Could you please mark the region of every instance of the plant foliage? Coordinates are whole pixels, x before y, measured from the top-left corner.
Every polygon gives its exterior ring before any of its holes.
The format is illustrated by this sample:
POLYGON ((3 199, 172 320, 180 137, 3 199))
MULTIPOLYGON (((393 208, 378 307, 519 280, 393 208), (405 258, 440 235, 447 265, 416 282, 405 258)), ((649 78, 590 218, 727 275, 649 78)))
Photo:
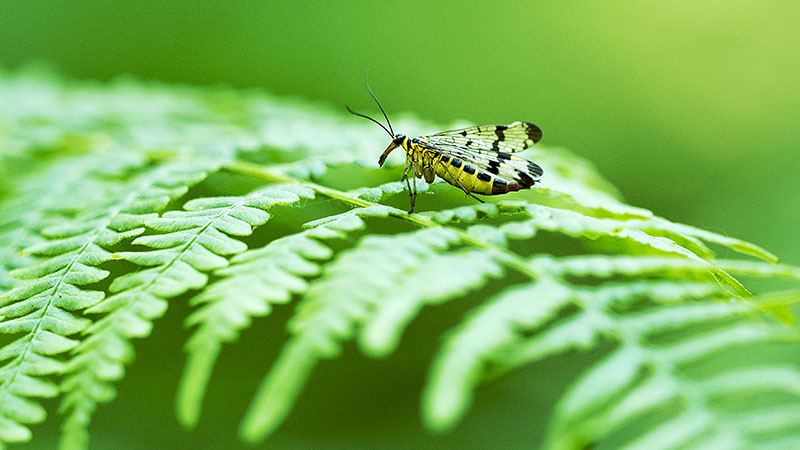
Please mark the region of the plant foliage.
MULTIPOLYGON (((61 449, 88 449, 91 417, 98 406, 115 398, 115 386, 134 357, 134 338, 146 338, 175 297, 189 298, 187 359, 176 395, 176 415, 185 427, 197 425, 218 355, 278 304, 293 309, 287 325, 290 337, 254 395, 240 426, 240 438, 255 443, 268 437, 287 417, 319 361, 337 359, 351 340, 369 357, 388 357, 403 343, 407 327, 426 310, 449 302, 463 304, 433 358, 421 397, 423 424, 432 431, 450 431, 469 411, 477 387, 515 370, 567 353, 593 354, 552 411, 544 443, 530 442, 551 449, 572 449, 595 445, 611 448, 796 448, 800 443, 800 360, 780 356, 795 353, 799 334, 790 309, 800 298, 799 290, 776 290, 778 279, 800 280, 799 268, 777 264, 776 257, 756 245, 664 219, 622 202, 614 189, 585 161, 561 149, 541 147, 528 155, 546 169, 542 188, 476 203, 445 184, 423 185, 417 214, 407 215, 404 185, 392 180, 402 160, 390 161, 395 170, 374 168, 383 137, 376 129, 334 110, 304 102, 272 98, 262 93, 157 85, 122 79, 107 85, 67 81, 42 73, 0 74, 0 278, 0 330, 7 336, 0 351, 0 445, 32 439, 30 425, 46 419, 40 398, 58 397, 63 425, 61 449), (735 251, 744 256, 718 260, 711 247, 735 251), (757 281, 762 290, 752 294, 735 277, 757 281), (770 358, 763 357, 763 348, 791 348, 770 358)), ((406 117, 397 127, 424 133, 436 128, 406 117)))

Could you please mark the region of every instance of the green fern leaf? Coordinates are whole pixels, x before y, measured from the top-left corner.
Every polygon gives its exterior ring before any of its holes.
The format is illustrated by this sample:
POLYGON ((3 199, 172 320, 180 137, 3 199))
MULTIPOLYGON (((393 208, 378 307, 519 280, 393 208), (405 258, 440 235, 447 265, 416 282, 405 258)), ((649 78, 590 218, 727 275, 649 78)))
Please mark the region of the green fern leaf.
POLYGON ((275 240, 262 248, 248 251, 232 258, 232 265, 215 272, 224 278, 208 287, 204 292, 193 299, 191 303, 204 306, 188 318, 187 325, 198 325, 198 329, 186 345, 189 357, 178 397, 178 416, 186 426, 194 426, 198 420, 202 398, 222 343, 235 341, 240 330, 250 325, 251 317, 262 316, 269 313, 271 303, 287 303, 293 294, 305 292, 309 285, 303 278, 316 275, 321 268, 315 261, 329 259, 333 251, 324 244, 325 240, 344 237, 346 233, 365 227, 359 216, 374 214, 370 209, 361 208, 336 216, 326 218, 326 222, 309 229, 275 240))
POLYGON ((105 204, 104 199, 116 198, 120 189, 125 189, 126 178, 114 176, 124 174, 139 168, 145 162, 141 156, 122 154, 100 153, 87 157, 71 157, 34 172, 30 177, 24 177, 8 189, 6 196, 7 200, 1 203, 4 213, 0 220, 0 293, 7 291, 16 284, 8 273, 18 267, 28 266, 36 261, 29 256, 34 252, 23 250, 41 242, 40 232, 51 224, 61 225, 64 215, 91 214, 90 210, 105 204), (57 187, 51 186, 54 179, 62 180, 57 187))
POLYGON ((104 209, 90 213, 71 221, 64 218, 61 224, 43 228, 40 232, 46 240, 28 247, 24 252, 44 259, 27 267, 14 270, 10 274, 25 281, 3 295, 0 315, 4 317, 0 331, 7 334, 23 334, 20 338, 2 349, 3 360, 8 360, 0 370, 3 375, 0 387, 0 418, 18 423, 7 435, 0 435, 0 439, 12 442, 29 439, 28 430, 20 424, 41 421, 44 417, 44 409, 23 397, 54 396, 55 386, 46 380, 32 385, 30 380, 47 375, 64 372, 64 364, 51 356, 64 353, 76 347, 80 341, 64 337, 81 332, 91 324, 89 319, 78 317, 75 313, 102 300, 105 293, 97 290, 86 290, 79 287, 96 283, 106 278, 110 271, 94 267, 111 259, 111 253, 106 248, 144 231, 140 226, 154 212, 166 206, 170 198, 184 193, 190 184, 197 182, 207 173, 205 168, 189 172, 182 165, 161 167, 137 177, 136 181, 127 186, 129 190, 117 189, 119 197, 104 209), (18 402, 25 402, 28 411, 39 410, 37 414, 18 415, 18 402), (171 172, 174 182, 166 186, 162 180, 171 172))
POLYGON ((307 379, 316 360, 337 357, 340 351, 338 341, 352 337, 356 326, 362 322, 378 304, 384 300, 396 286, 393 280, 397 277, 419 277, 421 264, 457 241, 457 235, 451 231, 438 228, 430 228, 391 238, 368 238, 351 251, 343 253, 324 272, 322 278, 310 286, 290 325, 294 338, 287 344, 272 371, 260 388, 243 422, 241 432, 244 439, 258 441, 282 420, 307 379), (381 277, 364 280, 361 275, 369 270, 381 273, 381 277), (355 291, 347 288, 358 284, 359 289, 355 291), (348 292, 347 296, 342 297, 341 292, 348 292))
POLYGON ((242 197, 221 197, 197 199, 186 203, 183 211, 169 212, 146 221, 148 228, 165 233, 138 237, 133 242, 156 250, 117 253, 116 257, 150 268, 116 278, 109 289, 114 294, 88 309, 88 313, 106 314, 86 331, 87 337, 75 350, 76 356, 68 368, 69 373, 64 382, 65 397, 60 410, 67 414, 61 446, 67 448, 81 447, 86 442, 88 421, 97 404, 111 400, 114 392, 109 383, 121 377, 124 365, 132 359, 133 350, 128 340, 149 335, 152 321, 163 314, 167 306, 165 300, 183 293, 190 289, 199 289, 207 283, 205 272, 227 266, 227 260, 222 256, 240 253, 246 249, 246 245, 231 236, 245 236, 251 234, 253 228, 266 222, 271 216, 265 211, 274 205, 292 203, 309 194, 307 190, 288 186, 273 186, 242 197))
MULTIPOLYGON (((541 147, 528 152, 546 171, 543 187, 475 203, 442 183, 418 183, 424 213, 406 214, 405 182, 387 181, 400 173, 402 158, 390 159, 382 170, 375 168, 376 152, 387 144, 375 128, 320 105, 222 88, 198 89, 121 80, 110 84, 66 82, 52 75, 0 73, 0 93, 19 107, 0 110, 0 322, 0 331, 7 336, 0 347, 0 446, 31 439, 29 425, 46 419, 39 398, 58 397, 64 418, 60 447, 72 450, 88 449, 91 415, 117 395, 115 385, 135 358, 134 338, 149 338, 155 322, 180 295, 195 309, 183 321, 193 331, 185 347, 188 356, 176 398, 176 414, 183 427, 197 427, 218 357, 279 303, 292 312, 287 343, 253 395, 238 432, 245 441, 258 442, 276 431, 291 411, 319 362, 339 358, 350 340, 369 358, 389 358, 408 341, 409 327, 424 311, 449 303, 457 315, 443 337, 425 337, 441 343, 432 358, 422 397, 423 426, 438 433, 454 430, 470 410, 483 383, 502 383, 502 375, 564 355, 590 355, 551 412, 530 409, 531 420, 550 419, 545 436, 530 436, 529 447, 572 449, 595 445, 607 448, 789 448, 800 439, 800 367, 794 356, 799 336, 792 312, 800 298, 800 268, 776 263, 776 256, 754 244, 671 221, 623 202, 618 192, 584 160, 565 150, 541 147), (754 258, 716 259, 719 248, 754 258)), ((423 133, 443 128, 406 118, 401 127, 423 133)))

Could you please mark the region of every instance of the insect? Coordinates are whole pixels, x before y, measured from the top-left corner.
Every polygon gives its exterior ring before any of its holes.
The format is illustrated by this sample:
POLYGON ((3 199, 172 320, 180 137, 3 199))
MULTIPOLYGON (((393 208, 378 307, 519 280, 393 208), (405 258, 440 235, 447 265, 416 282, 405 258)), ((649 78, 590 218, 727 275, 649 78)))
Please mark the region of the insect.
POLYGON ((410 197, 411 207, 409 213, 413 213, 417 194, 416 179, 423 178, 431 184, 437 175, 450 184, 459 188, 472 198, 484 202, 474 194, 487 195, 497 195, 529 188, 539 182, 544 172, 539 165, 511 154, 528 148, 542 139, 542 130, 530 122, 515 122, 508 125, 488 125, 441 132, 433 135, 410 138, 403 134, 395 133, 383 108, 364 78, 367 90, 378 105, 389 127, 366 115, 355 112, 347 106, 348 112, 376 123, 392 137, 392 142, 381 155, 378 162, 381 167, 394 149, 402 147, 406 154, 405 167, 401 181, 406 181, 410 197))

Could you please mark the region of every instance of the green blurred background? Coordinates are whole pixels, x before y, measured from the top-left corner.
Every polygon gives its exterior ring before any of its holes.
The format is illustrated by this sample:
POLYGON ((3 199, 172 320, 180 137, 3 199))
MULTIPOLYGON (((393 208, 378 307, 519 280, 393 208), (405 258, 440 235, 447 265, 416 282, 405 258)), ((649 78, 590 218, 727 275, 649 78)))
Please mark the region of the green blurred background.
MULTIPOLYGON (((796 238, 800 217, 800 155, 800 1, 608 1, 604 2, 522 1, 493 2, 373 1, 347 2, 169 2, 151 0, 134 2, 5 1, 0 9, 0 65, 12 69, 43 60, 70 77, 106 80, 128 73, 141 78, 202 85, 225 84, 240 88, 261 87, 278 94, 300 96, 371 112, 375 110, 361 83, 365 69, 369 69, 371 84, 391 116, 409 113, 444 124, 463 119, 479 124, 529 120, 544 128, 544 146, 565 146, 593 162, 631 204, 651 209, 659 215, 758 243, 778 254, 784 262, 800 264, 800 240, 796 238)), ((530 381, 525 371, 513 375, 510 382, 490 387, 489 405, 471 412, 454 446, 494 442, 493 433, 463 432, 478 423, 541 429, 544 424, 504 408, 505 399, 556 398, 563 386, 548 386, 552 393, 513 390, 530 381)), ((179 339, 171 349, 152 347, 166 336, 155 337, 139 348, 140 359, 122 385, 121 405, 99 420, 101 425, 126 420, 124 407, 147 409, 134 396, 147 389, 162 399, 172 397, 181 361, 167 372, 168 385, 154 387, 146 372, 180 349, 179 339)), ((350 367, 368 380, 397 377, 398 367, 351 356, 350 367)), ((246 402, 233 411, 210 412, 200 427, 225 428, 229 439, 246 402)), ((396 406, 409 414, 408 429, 418 429, 415 418, 421 379, 396 406)), ((143 426, 155 431, 164 422, 175 429, 171 411, 160 404, 143 426)), ((267 366, 266 362, 246 373, 237 393, 246 399, 267 366)), ((354 409, 355 420, 372 420, 375 430, 397 435, 401 423, 374 424, 377 419, 354 409)), ((307 399, 297 412, 324 422, 325 416, 307 399)), ((306 423, 295 414, 283 428, 302 434, 306 423)), ((164 434, 158 438, 165 449, 173 438, 178 449, 188 436, 164 434)), ((323 368, 314 381, 345 376, 335 370, 323 368)), ((363 386, 362 392, 384 392, 389 383, 363 386)), ((437 343, 431 342, 424 353, 410 343, 405 350, 430 355, 437 343)), ((424 373, 427 358, 417 367, 399 368, 410 373, 424 373)), ((167 321, 181 322, 180 312, 171 308, 167 321)), ((138 444, 116 442, 116 448, 139 448, 138 444)), ((355 444, 345 432, 341 448, 355 444)), ((201 448, 223 448, 212 439, 201 448)), ((209 402, 225 401, 219 392, 209 402)))

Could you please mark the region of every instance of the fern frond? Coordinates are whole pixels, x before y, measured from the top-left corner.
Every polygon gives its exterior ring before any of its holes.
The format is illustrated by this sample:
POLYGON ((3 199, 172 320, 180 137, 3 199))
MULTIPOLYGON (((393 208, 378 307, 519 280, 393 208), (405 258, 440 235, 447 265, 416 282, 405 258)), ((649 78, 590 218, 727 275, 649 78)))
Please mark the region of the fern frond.
POLYGON ((311 284, 289 325, 294 336, 284 348, 275 365, 254 398, 240 430, 243 438, 250 441, 259 440, 283 420, 318 359, 337 357, 340 350, 340 342, 353 336, 358 325, 396 288, 395 277, 414 277, 425 276, 419 271, 420 265, 457 242, 457 234, 438 227, 390 237, 366 237, 357 247, 342 253, 331 265, 327 266, 321 278, 311 284), (366 271, 382 275, 366 279, 361 276, 366 271), (342 297, 341 293, 347 291, 349 295, 342 297), (357 285, 357 290, 350 288, 357 285))
POLYGON ((87 427, 92 414, 98 403, 109 401, 115 393, 111 384, 123 375, 124 366, 134 357, 130 339, 147 336, 151 328, 151 322, 162 315, 167 307, 166 300, 192 289, 198 289, 206 285, 208 272, 228 265, 227 256, 243 252, 247 246, 233 237, 246 236, 269 219, 268 209, 273 205, 290 204, 310 195, 309 190, 294 186, 270 186, 243 197, 222 197, 191 200, 184 205, 185 211, 166 212, 162 217, 149 217, 145 222, 148 228, 165 233, 138 237, 132 242, 154 249, 134 252, 119 252, 115 256, 149 268, 116 278, 109 289, 114 294, 88 309, 88 313, 105 315, 86 330, 86 337, 74 351, 76 355, 67 366, 68 373, 63 383, 65 394, 60 410, 67 415, 64 426, 61 448, 82 448, 88 439, 87 427))
MULTIPOLYGON (((729 292, 711 278, 707 262, 670 257, 599 256, 561 257, 538 256, 531 259, 531 269, 540 276, 536 284, 494 299, 461 326, 448 340, 442 350, 443 356, 435 363, 426 397, 426 409, 430 421, 438 427, 450 427, 467 405, 476 380, 475 374, 493 365, 493 370, 503 372, 573 348, 590 348, 603 336, 627 333, 625 324, 606 329, 608 325, 624 318, 615 318, 627 308, 626 304, 637 299, 647 299, 652 302, 682 301, 713 296, 725 298, 729 292), (575 277, 584 277, 591 280, 619 277, 626 276, 631 280, 624 283, 610 283, 592 288, 575 285, 575 277), (571 304, 582 308, 584 312, 552 325, 552 320, 571 304), (662 280, 652 277, 672 277, 695 282, 662 280), (462 399, 456 405, 436 397, 462 399), (520 339, 524 335, 535 335, 530 340, 520 339), (546 324, 546 329, 536 330, 546 324)), ((783 276, 800 280, 799 269, 749 262, 730 261, 723 264, 730 272, 766 277, 783 276)), ((744 303, 723 304, 719 303, 703 304, 711 309, 723 311, 723 316, 735 316, 745 311, 754 313, 760 304, 757 298, 744 303)), ((671 314, 665 310, 653 315, 658 323, 669 324, 671 314)), ((800 300, 796 295, 788 294, 796 302, 800 300)), ((684 320, 689 320, 688 309, 684 320)))
POLYGON ((42 258, 36 264, 12 271, 11 275, 26 281, 3 295, 0 312, 4 319, 0 327, 0 333, 23 335, 0 350, 3 360, 9 360, 0 370, 2 381, 0 385, 0 417, 6 425, 0 431, 0 440, 12 442, 29 439, 29 430, 22 424, 37 422, 44 418, 44 409, 25 398, 37 396, 54 396, 58 391, 55 384, 40 377, 65 371, 64 362, 54 357, 76 347, 79 341, 65 337, 83 331, 91 322, 74 313, 103 300, 103 291, 80 288, 104 280, 110 272, 96 267, 112 258, 108 248, 127 238, 143 232, 142 224, 172 199, 186 192, 189 186, 205 176, 206 168, 188 170, 182 165, 159 168, 141 175, 126 190, 116 189, 118 196, 115 200, 106 202, 107 209, 91 209, 74 220, 63 218, 60 224, 54 223, 40 231, 46 240, 28 247, 25 252, 42 258), (20 411, 18 403, 22 403, 28 407, 20 411))
MULTIPOLYGON (((533 265, 547 274, 533 285, 512 291, 498 297, 478 311, 448 338, 432 370, 424 401, 425 418, 433 429, 446 429, 456 422, 468 406, 477 382, 489 373, 493 377, 512 369, 572 349, 592 348, 603 338, 619 341, 621 347, 601 365, 594 367, 590 380, 579 382, 562 402, 562 417, 556 416, 547 448, 577 448, 596 441, 631 419, 633 415, 618 416, 618 411, 608 411, 609 417, 597 414, 597 403, 614 401, 610 407, 625 409, 627 402, 641 407, 644 399, 620 397, 624 384, 635 382, 641 371, 658 366, 675 391, 673 397, 688 387, 682 375, 672 373, 675 366, 733 345, 778 339, 797 340, 800 335, 781 326, 764 327, 748 324, 729 325, 736 316, 756 314, 759 301, 744 303, 701 303, 652 308, 646 312, 629 315, 622 314, 636 300, 646 299, 656 304, 727 296, 719 284, 709 281, 700 281, 693 283, 655 280, 621 283, 607 283, 599 287, 575 288, 553 275, 608 277, 616 275, 664 274, 654 268, 660 265, 673 268, 681 261, 673 258, 618 258, 582 257, 566 258, 563 263, 557 258, 535 258, 533 265), (670 348, 647 348, 647 342, 652 335, 678 329, 688 335, 685 347, 674 343, 670 348), (692 327, 703 329, 716 323, 720 328, 718 333, 709 333, 702 338, 692 332, 692 327), (579 306, 581 312, 568 318, 556 320, 569 305, 579 306), (614 380, 619 380, 620 389, 613 389, 614 380)), ((665 385, 664 379, 640 388, 655 409, 667 400, 658 396, 665 385)), ((682 265, 681 270, 696 270, 695 276, 707 277, 707 269, 698 264, 695 269, 682 265)), ((717 414, 700 432, 727 422, 717 414)), ((793 294, 794 302, 800 300, 798 293, 793 294)), ((661 441, 658 448, 668 448, 661 441)), ((790 276, 800 275, 796 270, 790 276)))
MULTIPOLYGON (((52 75, 0 75, 0 95, 12 99, 16 107, 0 109, 0 113, 0 193, 0 331, 10 335, 0 350, 0 444, 30 439, 29 424, 43 420, 45 412, 36 397, 61 397, 62 449, 88 448, 88 426, 98 405, 110 401, 134 354, 134 338, 146 337, 173 298, 183 294, 195 309, 183 323, 195 329, 185 348, 188 355, 175 406, 180 423, 195 427, 218 355, 280 303, 291 312, 289 339, 253 397, 239 432, 250 443, 264 438, 281 425, 320 361, 338 358, 349 340, 369 357, 388 357, 408 338, 406 329, 423 311, 450 302, 456 324, 445 333, 435 353, 422 396, 423 425, 433 431, 453 430, 467 413, 481 385, 551 357, 590 353, 551 415, 544 446, 555 449, 587 446, 650 448, 704 447, 747 448, 791 446, 799 440, 800 367, 791 356, 799 338, 791 310, 800 299, 798 267, 775 264, 776 256, 756 245, 665 219, 648 210, 628 205, 588 162, 564 149, 536 148, 529 156, 546 169, 542 187, 475 204, 442 184, 417 183, 426 212, 411 214, 390 205, 405 205, 405 183, 393 181, 403 159, 395 154, 380 171, 373 165, 385 138, 373 128, 325 106, 222 88, 197 89, 120 80, 110 84, 66 82, 52 75), (732 250, 755 258, 717 260, 718 249, 732 250), (754 296, 735 277, 757 281, 754 296), (274 215, 280 216, 261 232, 252 233, 274 215)), ((398 127, 423 133, 442 128, 407 118, 398 127)), ((543 420, 544 412, 531 411, 532 419, 543 420)), ((530 447, 543 439, 531 435, 530 447)))
MULTIPOLYGON (((624 330, 627 335, 623 336, 620 349, 583 376, 564 397, 556 411, 546 448, 572 448, 605 439, 635 418, 677 401, 676 413, 662 424, 650 423, 654 428, 638 436, 627 436, 629 448, 651 448, 655 445, 665 448, 706 447, 724 437, 730 448, 750 448, 765 441, 742 428, 730 410, 715 405, 714 399, 721 391, 705 388, 719 379, 720 375, 698 379, 692 376, 691 366, 723 350, 761 341, 778 339, 796 342, 800 339, 800 334, 781 326, 770 329, 765 324, 728 324, 732 312, 749 312, 745 304, 716 304, 684 305, 654 310, 631 319, 619 321, 617 328, 619 334, 624 330), (684 340, 677 340, 661 345, 650 343, 648 336, 663 333, 668 329, 692 333, 684 340), (696 325, 702 325, 703 332, 691 332, 696 325), (676 424, 690 425, 676 430, 676 424), (603 396, 597 395, 601 385, 603 396), (704 329, 713 324, 711 331, 704 329), (613 399, 618 393, 622 398, 613 399)), ((800 381, 796 371, 784 366, 783 378, 776 382, 765 380, 755 384, 741 381, 735 386, 728 384, 726 395, 732 398, 751 395, 759 390, 771 390, 796 401, 800 398, 800 381)), ((753 375, 752 368, 738 368, 740 375, 753 375)))
MULTIPOLYGON (((627 220, 597 219, 556 208, 501 201, 495 204, 481 204, 429 215, 436 221, 444 224, 454 221, 474 221, 481 217, 496 217, 500 214, 525 214, 532 219, 505 222, 497 230, 480 225, 469 227, 465 232, 451 230, 461 241, 492 252, 503 251, 493 245, 505 246, 507 238, 529 238, 539 229, 558 232, 592 241, 601 236, 628 240, 632 246, 630 252, 637 254, 670 254, 681 257, 682 269, 696 269, 705 282, 694 284, 666 284, 662 286, 643 283, 640 290, 633 284, 611 289, 605 296, 615 293, 625 298, 656 297, 659 293, 673 301, 686 298, 728 295, 728 291, 719 284, 719 276, 739 293, 747 294, 736 281, 725 272, 676 242, 681 242, 707 258, 713 255, 702 242, 692 236, 681 233, 661 219, 643 220, 639 217, 627 220), (652 249, 642 252, 643 245, 652 249), (487 249, 481 242, 490 244, 487 249)), ((331 331, 326 338, 316 334, 316 346, 306 343, 301 336, 290 341, 260 389, 242 425, 241 434, 246 440, 258 440, 271 431, 285 416, 317 359, 335 356, 338 341, 358 332, 351 327, 364 327, 361 344, 366 353, 378 355, 390 352, 403 324, 409 321, 426 299, 420 292, 406 306, 406 315, 389 307, 381 308, 387 293, 367 305, 342 309, 357 316, 346 319, 339 317, 338 333, 331 331), (396 320, 396 325, 387 332, 380 327, 382 320, 396 320), (373 321, 373 309, 384 310, 377 321, 373 321)), ((470 396, 467 392, 473 385, 450 396, 460 401, 448 405, 447 401, 432 399, 428 423, 431 428, 440 429, 452 426, 468 404, 470 396), (436 411, 442 404, 447 411, 439 418, 436 411)), ((709 233, 702 236, 717 243, 725 243, 769 259, 769 254, 754 246, 741 246, 734 240, 727 241, 709 233)), ((775 275, 796 272, 791 269, 745 263, 739 265, 750 266, 748 272, 775 275)), ((332 273, 347 273, 346 267, 359 268, 354 259, 332 273)), ((450 296, 470 287, 468 283, 451 286, 450 296)), ((404 276, 391 276, 391 270, 386 278, 403 285, 404 276)), ((645 260, 675 261, 675 258, 638 257, 645 260)), ((197 400, 189 410, 196 421, 197 400)), ((415 220, 418 224, 430 227, 436 223, 415 220)), ((469 271, 458 273, 463 277, 462 282, 469 279, 469 271)), ((507 262, 508 253, 499 256, 499 262, 507 262)), ((593 346, 593 340, 587 337, 584 346, 593 346)), ((476 384, 480 377, 473 372, 471 378, 476 384)), ((341 291, 327 286, 322 292, 341 291)), ((321 219, 312 225, 324 224, 328 219, 321 219)), ((515 307, 503 305, 509 311, 517 311, 515 307)), ((726 311, 725 316, 734 316, 736 312, 726 311)), ((493 349, 502 354, 502 345, 493 349)), ((316 330, 325 327, 318 325, 309 327, 316 330)), ((299 306, 298 315, 302 316, 303 306, 299 306)), ((531 270, 535 277, 545 277, 531 270)), ((385 191, 380 189, 374 193, 378 195, 385 191)), ((371 262, 378 255, 370 255, 371 262)), ((424 263, 417 261, 419 266, 425 267, 424 263)), ((451 349, 447 353, 459 354, 451 349)), ((474 342, 476 348, 483 348, 474 342)), ((484 349, 487 354, 493 351, 484 349)))
POLYGON ((203 395, 222 344, 236 340, 240 331, 250 325, 251 318, 268 314, 272 304, 287 303, 292 295, 305 292, 309 286, 304 278, 318 274, 320 265, 315 261, 329 259, 333 252, 324 242, 329 239, 343 238, 348 232, 363 228, 364 224, 358 215, 370 213, 364 208, 331 217, 325 224, 274 240, 264 247, 239 254, 231 260, 231 265, 216 272, 222 279, 212 284, 201 294, 192 299, 192 305, 203 305, 200 309, 187 318, 186 324, 190 326, 197 325, 198 329, 187 343, 186 349, 189 354, 177 400, 177 415, 186 426, 194 426, 199 416, 203 395))
POLYGON ((42 241, 39 233, 50 225, 61 225, 65 220, 78 215, 91 215, 93 210, 102 214, 103 208, 112 208, 118 205, 108 205, 109 200, 117 200, 129 181, 127 175, 141 168, 146 161, 139 155, 107 151, 95 154, 90 157, 82 156, 69 157, 44 168, 33 170, 33 174, 20 180, 11 187, 0 204, 0 294, 17 284, 8 274, 11 270, 35 263, 35 259, 30 256, 33 252, 23 250, 42 241), (52 185, 54 179, 61 180, 57 187, 52 185))

